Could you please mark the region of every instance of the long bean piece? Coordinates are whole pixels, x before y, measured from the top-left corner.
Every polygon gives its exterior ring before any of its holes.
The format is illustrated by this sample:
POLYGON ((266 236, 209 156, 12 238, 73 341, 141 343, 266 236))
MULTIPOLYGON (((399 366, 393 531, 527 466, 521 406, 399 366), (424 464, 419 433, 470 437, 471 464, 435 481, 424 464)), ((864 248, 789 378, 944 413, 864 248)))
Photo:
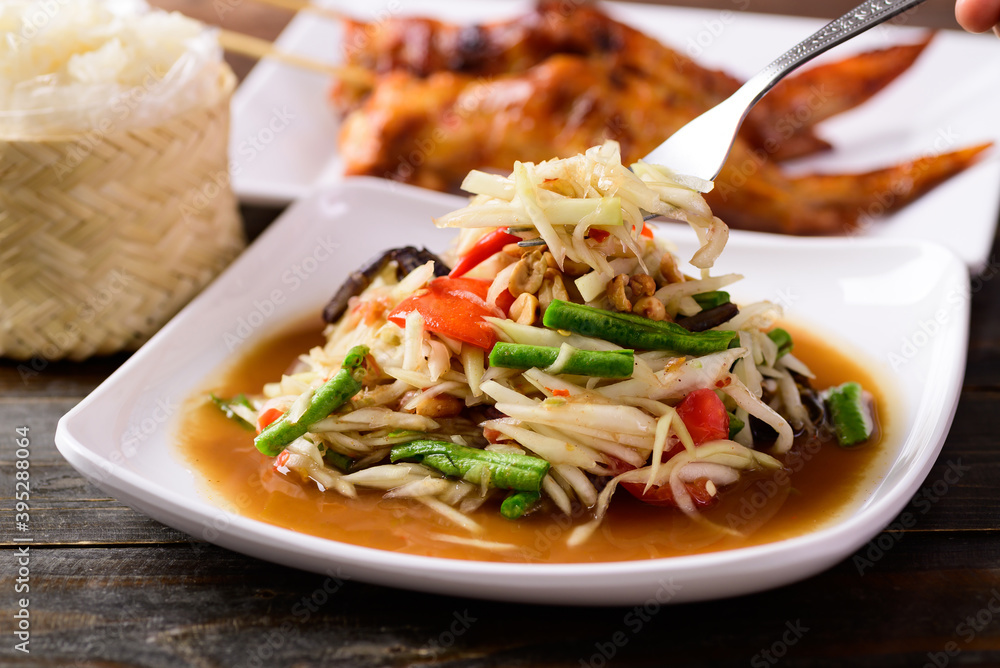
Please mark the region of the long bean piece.
POLYGON ((728 437, 730 440, 734 440, 736 435, 744 428, 745 424, 734 412, 728 412, 729 420, 729 433, 728 437))
POLYGON ((856 382, 848 382, 827 391, 826 400, 839 445, 843 447, 852 447, 860 444, 868 440, 872 433, 874 425, 870 410, 866 403, 861 385, 856 382))
POLYGON ((288 411, 262 431, 255 439, 255 445, 259 451, 268 456, 276 456, 290 443, 307 432, 311 425, 328 416, 360 391, 362 387, 361 380, 366 372, 365 358, 370 350, 365 346, 354 346, 348 353, 342 364, 341 370, 315 391, 307 408, 296 421, 290 420, 288 411))
POLYGON ((415 461, 440 471, 446 475, 460 478, 474 484, 486 484, 491 487, 530 492, 540 492, 542 480, 550 468, 549 462, 540 458, 517 454, 496 452, 467 447, 446 441, 419 440, 394 446, 390 452, 390 460, 394 463, 401 460, 415 461))
POLYGON ((225 416, 245 429, 251 431, 256 431, 255 426, 241 415, 233 407, 242 407, 249 410, 252 415, 256 410, 243 393, 229 399, 224 399, 211 392, 210 397, 211 401, 222 411, 225 416))
POLYGON ((501 505, 501 515, 508 519, 519 519, 535 503, 539 500, 540 494, 536 492, 515 491, 510 493, 504 500, 501 505))
POLYGON ((695 302, 704 310, 714 308, 731 301, 731 297, 729 293, 724 291, 711 291, 692 295, 695 302))
POLYGON ((583 335, 603 339, 624 347, 645 350, 668 350, 684 354, 702 355, 725 350, 737 333, 730 331, 691 332, 673 323, 652 320, 631 314, 613 312, 554 299, 545 312, 542 323, 548 327, 566 330, 583 335))
POLYGON ((536 367, 554 374, 564 374, 581 375, 598 378, 625 378, 632 375, 634 364, 634 355, 632 350, 588 351, 576 349, 564 344, 564 348, 528 345, 514 343, 498 342, 489 355, 489 362, 491 366, 508 368, 525 369, 536 367))
POLYGON ((793 347, 793 341, 791 335, 785 330, 781 328, 774 328, 766 334, 777 346, 777 357, 781 357, 786 354, 792 351, 793 347))
POLYGON ((341 453, 328 449, 323 452, 323 460, 328 464, 341 471, 349 471, 353 461, 351 458, 341 453))

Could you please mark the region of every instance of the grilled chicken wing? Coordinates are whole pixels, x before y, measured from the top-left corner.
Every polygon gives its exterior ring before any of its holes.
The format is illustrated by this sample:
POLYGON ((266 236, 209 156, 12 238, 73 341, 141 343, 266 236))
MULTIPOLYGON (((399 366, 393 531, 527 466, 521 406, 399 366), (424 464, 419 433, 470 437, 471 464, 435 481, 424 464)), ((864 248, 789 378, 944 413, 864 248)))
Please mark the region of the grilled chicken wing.
MULTIPOLYGON (((371 69, 377 73, 402 72, 421 78, 444 72, 491 78, 502 75, 522 73, 555 55, 573 55, 609 66, 604 69, 616 76, 639 76, 659 83, 666 96, 663 102, 669 104, 690 104, 706 109, 720 102, 734 92, 743 82, 723 72, 702 67, 687 56, 610 17, 591 5, 568 5, 562 2, 544 1, 533 12, 502 22, 463 26, 421 17, 401 17, 378 23, 345 21, 345 58, 348 63, 371 69)), ((367 87, 336 81, 332 90, 333 103, 344 112, 356 109, 372 91, 367 87)), ((783 106, 764 112, 770 103, 766 98, 758 106, 761 119, 781 118, 787 111, 783 106)), ((812 135, 811 126, 799 123, 794 128, 794 135, 812 135)), ((746 120, 748 129, 757 125, 756 115, 746 120)), ((758 134, 763 137, 769 134, 762 128, 758 134)))

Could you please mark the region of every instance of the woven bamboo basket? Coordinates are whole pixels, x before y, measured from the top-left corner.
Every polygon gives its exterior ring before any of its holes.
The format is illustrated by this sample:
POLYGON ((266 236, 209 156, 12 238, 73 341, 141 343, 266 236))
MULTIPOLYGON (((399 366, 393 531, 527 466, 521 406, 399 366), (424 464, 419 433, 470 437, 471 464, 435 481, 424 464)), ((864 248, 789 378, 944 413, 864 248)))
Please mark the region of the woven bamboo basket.
POLYGON ((228 66, 220 64, 218 97, 205 105, 184 111, 155 126, 97 130, 73 136, 37 138, 0 137, 0 355, 16 359, 80 359, 139 347, 232 260, 244 245, 242 227, 228 175, 229 103, 236 80, 228 66))

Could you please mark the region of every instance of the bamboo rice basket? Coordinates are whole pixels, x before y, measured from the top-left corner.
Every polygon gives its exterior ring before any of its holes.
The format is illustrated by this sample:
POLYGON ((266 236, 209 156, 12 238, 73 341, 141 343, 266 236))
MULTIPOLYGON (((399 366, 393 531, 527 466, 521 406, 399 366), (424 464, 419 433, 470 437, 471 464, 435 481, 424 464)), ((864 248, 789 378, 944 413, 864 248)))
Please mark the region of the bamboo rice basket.
POLYGON ((228 66, 219 63, 218 95, 203 106, 191 108, 150 127, 104 127, 76 135, 35 138, 0 136, 0 356, 17 359, 74 360, 138 348, 228 264, 244 245, 242 227, 228 175, 229 104, 236 80, 228 66))

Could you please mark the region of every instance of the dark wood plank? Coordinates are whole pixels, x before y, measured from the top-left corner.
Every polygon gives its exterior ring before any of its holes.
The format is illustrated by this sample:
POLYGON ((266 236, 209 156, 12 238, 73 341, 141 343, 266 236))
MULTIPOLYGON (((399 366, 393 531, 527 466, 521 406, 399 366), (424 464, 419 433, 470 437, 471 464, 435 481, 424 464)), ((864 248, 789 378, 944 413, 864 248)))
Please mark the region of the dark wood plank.
MULTIPOLYGON (((9 398, 0 394, 0 443, 9 443, 13 446, 13 439, 17 436, 15 429, 27 427, 30 444, 30 462, 32 466, 47 464, 61 464, 66 463, 55 447, 55 430, 59 418, 77 404, 82 397, 62 398, 45 397, 33 398, 9 398)), ((0 451, 0 465, 9 467, 14 455, 12 448, 5 448, 0 451)), ((11 482, 5 478, 1 485, 11 482)))
POLYGON ((952 428, 940 455, 927 478, 906 510, 915 518, 914 529, 936 531, 949 529, 986 530, 1000 530, 1000 453, 996 447, 997 439, 993 423, 1000 400, 1000 392, 966 392, 962 394, 952 428))
MULTIPOLYGON (((114 500, 101 498, 54 504, 36 501, 37 493, 32 502, 30 517, 30 535, 37 542, 48 545, 102 545, 106 546, 179 543, 188 542, 192 539, 185 534, 164 525, 114 500)), ((14 514, 9 501, 5 500, 5 508, 0 513, 0 521, 6 527, 14 527, 14 514)), ((0 546, 5 547, 15 545, 15 539, 20 535, 10 531, 0 541, 0 546)))
POLYGON ((48 396, 63 397, 72 396, 81 398, 94 389, 128 358, 127 352, 117 355, 93 358, 84 362, 60 361, 53 360, 40 355, 27 360, 14 360, 0 357, 0 397, 44 397, 48 396))
POLYGON ((284 211, 281 208, 250 206, 241 206, 241 215, 243 220, 245 233, 249 242, 251 242, 284 211))
MULTIPOLYGON (((0 442, 12 442, 17 427, 29 427, 30 450, 31 536, 37 541, 52 544, 123 544, 175 542, 188 540, 186 536, 128 508, 82 478, 66 461, 55 447, 54 435, 57 420, 77 403, 77 399, 40 397, 23 399, 0 399, 0 442)), ((0 480, 0 526, 14 527, 14 476, 4 475, 0 480)), ((13 448, 5 448, 0 451, 0 470, 13 471, 13 448)), ((13 533, 3 533, 0 544, 12 545, 13 533)))
MULTIPOLYGON (((901 666, 918 666, 952 642, 961 650, 962 663, 1000 659, 1000 624, 995 611, 1000 611, 1000 548, 993 538, 925 533, 898 543, 862 575, 850 560, 814 578, 772 591, 728 600, 680 606, 660 606, 653 591, 647 606, 604 609, 524 606, 406 592, 345 580, 334 570, 322 576, 273 565, 203 544, 108 550, 84 548, 32 548, 32 653, 53 662, 86 656, 90 661, 155 666, 210 665, 294 665, 298 662, 372 666, 435 665, 605 665, 600 659, 609 654, 630 665, 682 665, 730 665, 765 660, 761 652, 774 649, 785 665, 842 665, 901 666), (965 618, 980 615, 979 629, 970 639, 965 618)), ((0 571, 6 576, 14 570, 15 554, 0 550, 0 571)), ((11 619, 13 603, 4 599, 0 619, 11 619)), ((0 658, 16 658, 9 643, 1 645, 0 658)))
POLYGON ((1000 243, 995 243, 987 266, 983 273, 970 279, 971 310, 972 314, 970 325, 970 344, 965 382, 966 387, 997 389, 1000 384, 1000 310, 997 306, 1000 301, 1000 264, 997 260, 1000 255, 1000 243))

